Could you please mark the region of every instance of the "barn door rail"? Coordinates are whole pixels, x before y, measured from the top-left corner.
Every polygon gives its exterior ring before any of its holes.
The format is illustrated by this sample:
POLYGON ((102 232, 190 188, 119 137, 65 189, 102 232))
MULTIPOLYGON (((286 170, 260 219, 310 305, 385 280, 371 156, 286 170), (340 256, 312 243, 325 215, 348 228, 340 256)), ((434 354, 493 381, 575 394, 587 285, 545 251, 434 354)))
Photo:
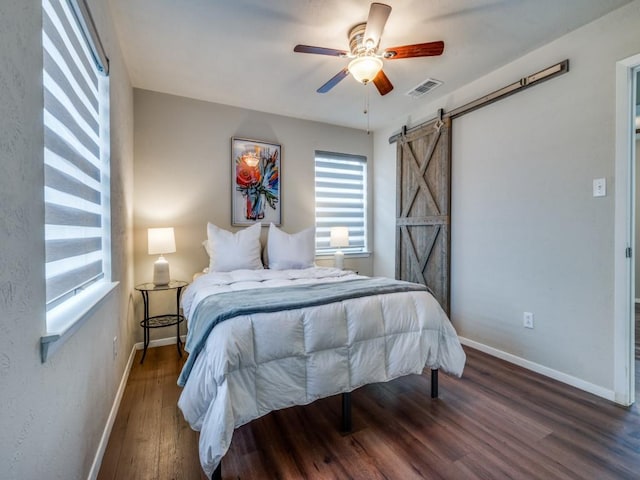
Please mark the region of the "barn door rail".
POLYGON ((445 118, 449 118, 454 119, 514 94, 568 72, 569 70, 569 59, 565 60, 542 70, 522 78, 519 80, 448 112, 444 113, 442 109, 439 110, 438 117, 431 119, 409 129, 404 125, 402 131, 393 135, 389 139, 389 143, 393 143, 405 136, 436 120, 440 122, 445 118))

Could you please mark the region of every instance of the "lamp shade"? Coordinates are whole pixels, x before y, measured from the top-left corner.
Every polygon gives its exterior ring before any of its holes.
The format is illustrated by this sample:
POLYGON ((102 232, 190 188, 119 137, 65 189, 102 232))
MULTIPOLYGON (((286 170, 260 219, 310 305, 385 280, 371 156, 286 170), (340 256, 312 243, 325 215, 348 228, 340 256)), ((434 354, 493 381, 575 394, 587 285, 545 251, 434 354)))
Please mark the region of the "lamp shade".
POLYGON ((176 248, 174 232, 174 227, 170 227, 166 228, 148 228, 148 254, 152 255, 155 254, 164 254, 176 252, 176 248))
POLYGON ((332 227, 330 231, 330 246, 339 248, 341 247, 345 247, 349 245, 349 232, 347 227, 332 227))
POLYGON ((365 84, 373 80, 383 67, 383 63, 381 59, 374 56, 367 55, 363 56, 357 57, 350 62, 348 66, 349 71, 357 81, 365 84))

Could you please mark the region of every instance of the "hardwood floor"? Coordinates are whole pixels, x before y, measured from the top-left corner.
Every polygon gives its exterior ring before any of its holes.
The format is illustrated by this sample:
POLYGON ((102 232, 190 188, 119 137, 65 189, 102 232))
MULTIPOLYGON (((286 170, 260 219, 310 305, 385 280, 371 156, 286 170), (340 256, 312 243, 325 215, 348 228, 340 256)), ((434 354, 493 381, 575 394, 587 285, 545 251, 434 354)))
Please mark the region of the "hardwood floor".
POLYGON ((175 382, 182 367, 186 354, 182 359, 178 356, 175 345, 168 346, 148 349, 144 364, 139 364, 143 351, 137 351, 136 356, 110 437, 99 474, 98 479, 136 480, 185 479, 199 479, 201 472, 198 455, 197 433, 192 431, 183 418, 177 406, 180 389, 175 382))
MULTIPOLYGON (((353 433, 340 435, 340 396, 319 400, 312 404, 274 412, 237 429, 230 449, 223 461, 222 474, 225 479, 547 479, 640 479, 640 413, 636 406, 627 409, 466 347, 468 359, 462 380, 440 374, 440 398, 433 400, 429 397, 429 375, 404 377, 385 384, 368 385, 353 392, 353 433)), ((144 365, 134 363, 98 479, 204 479, 199 466, 197 436, 187 425, 176 405, 180 390, 175 383, 183 360, 179 360, 174 346, 149 349, 144 365)), ((638 384, 640 366, 637 360, 636 367, 638 384)))

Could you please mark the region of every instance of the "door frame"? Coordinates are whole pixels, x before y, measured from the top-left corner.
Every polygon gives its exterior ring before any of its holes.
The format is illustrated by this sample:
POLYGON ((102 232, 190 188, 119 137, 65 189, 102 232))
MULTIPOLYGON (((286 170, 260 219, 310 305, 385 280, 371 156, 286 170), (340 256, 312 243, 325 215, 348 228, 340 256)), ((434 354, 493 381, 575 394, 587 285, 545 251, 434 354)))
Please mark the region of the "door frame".
POLYGON ((634 72, 640 65, 640 53, 616 63, 615 134, 615 218, 614 247, 614 401, 625 406, 635 403, 635 352, 634 348, 635 336, 634 328, 635 318, 635 258, 638 253, 634 251, 635 245, 635 170, 635 107, 633 103, 634 72), (626 252, 629 247, 633 253, 628 258, 626 252))

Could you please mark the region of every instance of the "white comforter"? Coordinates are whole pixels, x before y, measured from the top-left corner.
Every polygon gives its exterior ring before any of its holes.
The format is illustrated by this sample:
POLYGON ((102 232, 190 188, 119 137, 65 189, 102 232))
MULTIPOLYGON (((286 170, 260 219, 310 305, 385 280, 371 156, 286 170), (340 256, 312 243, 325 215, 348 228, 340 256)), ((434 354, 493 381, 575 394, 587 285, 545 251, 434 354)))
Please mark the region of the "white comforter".
MULTIPOLYGON (((412 373, 420 374, 425 366, 459 376, 463 373, 465 356, 453 327, 435 299, 427 292, 420 291, 363 297, 326 305, 274 313, 263 313, 236 317, 218 324, 209 336, 203 350, 197 358, 178 403, 186 419, 194 430, 200 431, 200 460, 205 473, 210 477, 229 447, 234 429, 271 411, 293 405, 307 404, 319 398, 353 390, 368 383, 383 382, 412 373)), ((234 290, 274 287, 313 282, 335 282, 356 278, 355 273, 331 268, 311 268, 306 270, 262 271, 241 270, 225 273, 211 273, 197 278, 184 294, 182 304, 185 316, 189 319, 200 301, 212 294, 234 290)))

